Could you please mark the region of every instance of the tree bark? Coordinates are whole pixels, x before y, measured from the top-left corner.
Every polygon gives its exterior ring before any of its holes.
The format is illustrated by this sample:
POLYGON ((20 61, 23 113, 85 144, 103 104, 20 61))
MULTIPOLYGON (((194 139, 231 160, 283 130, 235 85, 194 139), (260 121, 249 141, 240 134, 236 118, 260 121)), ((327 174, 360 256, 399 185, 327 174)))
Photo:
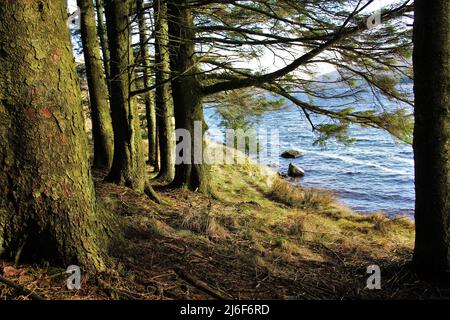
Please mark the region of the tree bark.
POLYGON ((159 133, 160 127, 159 129, 158 120, 156 123, 156 147, 155 151, 156 151, 154 168, 155 172, 159 172, 160 170, 160 158, 161 160, 160 152, 159 133))
POLYGON ((108 98, 110 95, 110 57, 106 29, 104 17, 104 4, 103 0, 96 0, 97 18, 97 26, 98 34, 101 46, 102 54, 102 58, 104 69, 108 90, 108 98))
POLYGON ((105 179, 120 185, 124 185, 137 191, 144 192, 154 200, 160 201, 148 183, 145 166, 145 162, 142 147, 142 139, 137 106, 130 94, 132 87, 132 76, 134 73, 129 69, 133 64, 133 53, 131 47, 131 31, 129 19, 130 7, 130 2, 127 0, 122 1, 108 0, 105 7, 106 9, 108 42, 110 50, 111 64, 111 100, 112 116, 114 135, 114 156, 112 166, 109 174, 105 179))
POLYGON ((203 139, 196 141, 194 131, 194 123, 197 121, 204 125, 201 85, 196 76, 198 69, 196 62, 195 47, 194 41, 195 37, 195 32, 193 18, 186 0, 170 0, 168 3, 169 29, 171 57, 172 83, 172 93, 173 97, 176 129, 185 129, 191 134, 191 155, 189 163, 176 164, 175 177, 172 186, 186 188, 206 193, 210 193, 209 176, 209 167, 202 163, 202 159, 196 159, 194 150, 199 150, 194 146, 197 142, 197 148, 203 148, 204 144, 203 139))
POLYGON ((95 198, 87 152, 87 141, 81 103, 81 96, 73 59, 69 33, 66 23, 67 15, 65 2, 45 0, 37 1, 2 1, 0 7, 0 149, 0 252, 4 256, 18 260, 38 262, 42 259, 61 265, 78 264, 102 270, 104 266, 102 245, 99 240, 105 221, 99 221, 96 213, 95 198))
POLYGON ((155 37, 155 83, 157 86, 155 90, 155 98, 157 111, 159 142, 161 159, 160 163, 159 172, 157 178, 167 182, 172 182, 175 176, 175 152, 174 109, 172 97, 170 89, 170 64, 169 41, 167 13, 167 1, 155 0, 154 5, 155 37))
POLYGON ((419 275, 425 278, 444 278, 449 279, 450 263, 450 207, 449 202, 450 178, 449 167, 450 161, 449 138, 450 134, 449 105, 449 51, 450 47, 449 34, 449 2, 444 0, 431 1, 421 0, 415 0, 414 40, 414 53, 413 58, 414 72, 415 116, 414 141, 416 204, 415 211, 416 235, 414 257, 414 263, 419 275))
MULTIPOLYGON (((149 42, 149 37, 147 34, 148 28, 146 23, 143 0, 137 0, 136 7, 138 14, 139 35, 140 45, 140 56, 142 60, 144 86, 148 87, 153 84, 149 75, 150 65, 149 42)), ((148 159, 149 163, 154 164, 156 163, 156 116, 154 98, 153 93, 149 92, 144 95, 144 99, 146 114, 148 144, 148 159)))
POLYGON ((94 167, 101 169, 110 169, 113 158, 113 134, 112 123, 108 99, 108 91, 105 80, 100 53, 100 48, 98 43, 94 7, 93 0, 78 0, 77 3, 81 10, 81 17, 80 26, 81 36, 85 61, 87 78, 89 90, 94 147, 94 159, 93 163, 94 167))

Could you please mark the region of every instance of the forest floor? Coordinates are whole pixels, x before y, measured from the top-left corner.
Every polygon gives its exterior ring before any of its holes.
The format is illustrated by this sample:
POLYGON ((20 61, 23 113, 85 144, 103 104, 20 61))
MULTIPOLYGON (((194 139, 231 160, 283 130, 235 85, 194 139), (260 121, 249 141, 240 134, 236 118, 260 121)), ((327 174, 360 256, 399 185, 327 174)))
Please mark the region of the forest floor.
MULTIPOLYGON (((0 261, 0 275, 45 299, 374 299, 441 298, 450 296, 450 292, 418 281, 407 264, 411 259, 414 235, 414 224, 406 217, 391 219, 380 213, 369 215, 358 215, 335 201, 331 192, 314 189, 301 189, 290 185, 261 165, 247 163, 240 165, 215 165, 211 182, 217 192, 214 199, 205 195, 185 190, 175 190, 156 184, 155 188, 168 205, 157 205, 141 194, 120 186, 103 182, 100 173, 94 172, 98 204, 117 215, 123 230, 119 240, 110 246, 111 268, 108 272, 82 275, 82 288, 71 292, 66 287, 66 270, 42 264, 12 266, 10 262, 0 261), (381 290, 366 289, 368 265, 378 265, 381 269, 381 290)), ((30 296, 0 282, 0 299, 28 299, 30 296)))

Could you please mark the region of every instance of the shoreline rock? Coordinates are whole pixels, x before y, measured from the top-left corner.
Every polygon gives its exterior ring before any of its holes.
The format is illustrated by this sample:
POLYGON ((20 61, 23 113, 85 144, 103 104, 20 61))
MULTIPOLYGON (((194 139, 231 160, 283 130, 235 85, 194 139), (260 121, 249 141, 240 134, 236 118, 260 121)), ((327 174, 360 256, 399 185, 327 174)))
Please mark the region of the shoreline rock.
POLYGON ((301 177, 305 176, 305 171, 301 168, 291 163, 289 165, 288 172, 288 176, 293 177, 301 177))
POLYGON ((289 149, 291 150, 284 151, 281 155, 282 158, 289 159, 293 159, 301 157, 304 155, 303 153, 299 151, 294 149, 289 149))

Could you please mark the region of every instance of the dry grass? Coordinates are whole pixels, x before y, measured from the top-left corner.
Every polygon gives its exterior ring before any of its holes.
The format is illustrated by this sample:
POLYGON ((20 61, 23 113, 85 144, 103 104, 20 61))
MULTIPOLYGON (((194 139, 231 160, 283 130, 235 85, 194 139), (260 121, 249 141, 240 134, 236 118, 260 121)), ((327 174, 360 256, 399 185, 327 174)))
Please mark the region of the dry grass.
POLYGON ((181 226, 185 229, 213 238, 225 238, 229 237, 228 231, 222 226, 213 213, 209 207, 209 210, 186 210, 181 217, 181 226))
POLYGON ((332 191, 315 188, 302 188, 292 185, 281 179, 275 179, 270 189, 269 195, 272 199, 281 203, 306 210, 316 210, 329 207, 332 204, 336 202, 332 191))

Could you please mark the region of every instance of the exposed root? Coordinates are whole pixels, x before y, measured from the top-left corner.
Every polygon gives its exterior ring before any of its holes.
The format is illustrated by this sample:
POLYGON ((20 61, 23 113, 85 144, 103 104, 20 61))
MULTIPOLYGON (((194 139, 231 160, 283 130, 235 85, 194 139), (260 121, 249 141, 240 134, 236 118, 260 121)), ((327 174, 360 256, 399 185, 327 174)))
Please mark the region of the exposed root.
POLYGON ((163 205, 168 205, 168 203, 162 200, 154 190, 149 183, 147 183, 144 189, 144 192, 150 199, 158 204, 163 205))

